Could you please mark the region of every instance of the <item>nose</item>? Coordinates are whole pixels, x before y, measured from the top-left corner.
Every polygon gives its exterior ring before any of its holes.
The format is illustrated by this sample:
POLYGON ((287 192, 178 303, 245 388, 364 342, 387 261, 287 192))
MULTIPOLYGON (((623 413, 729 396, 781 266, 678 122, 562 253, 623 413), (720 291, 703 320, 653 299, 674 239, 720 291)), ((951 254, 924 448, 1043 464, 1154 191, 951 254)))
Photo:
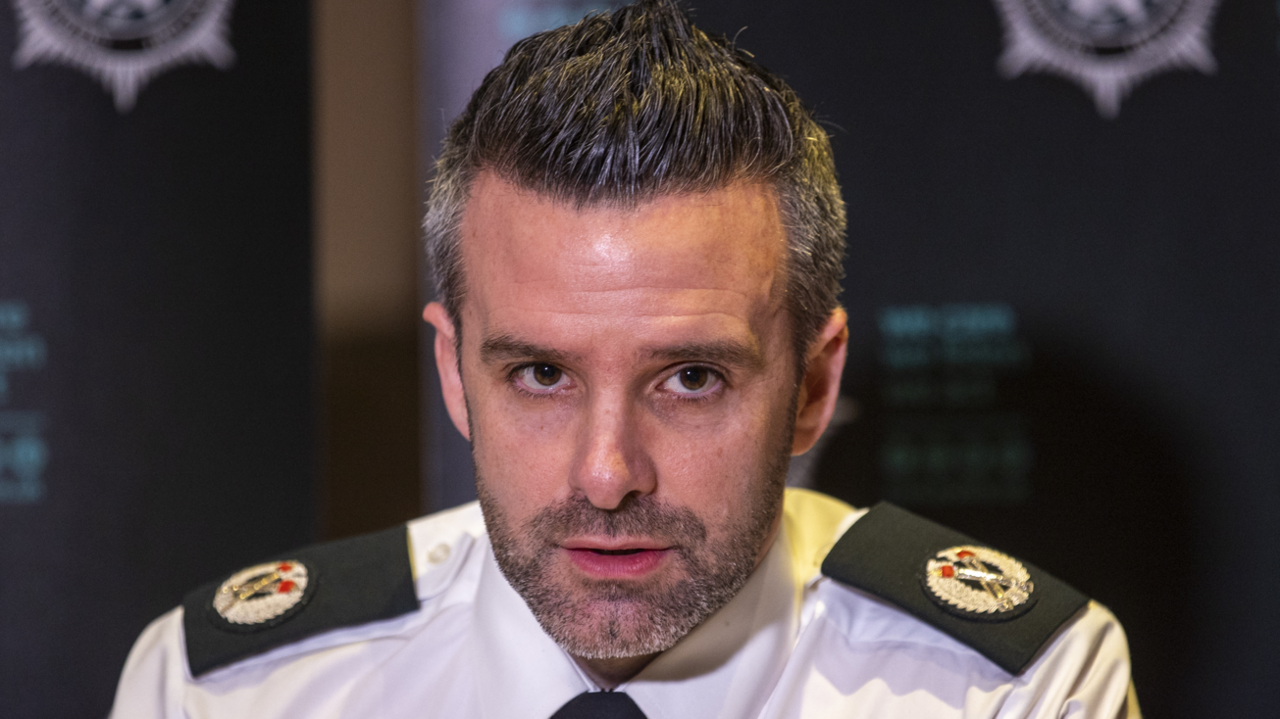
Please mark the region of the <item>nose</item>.
POLYGON ((579 448, 570 481, 573 489, 584 496, 596 507, 607 510, 617 509, 630 494, 643 495, 653 492, 656 487, 656 474, 643 449, 643 440, 632 411, 627 405, 625 397, 598 397, 593 401, 579 438, 579 448))

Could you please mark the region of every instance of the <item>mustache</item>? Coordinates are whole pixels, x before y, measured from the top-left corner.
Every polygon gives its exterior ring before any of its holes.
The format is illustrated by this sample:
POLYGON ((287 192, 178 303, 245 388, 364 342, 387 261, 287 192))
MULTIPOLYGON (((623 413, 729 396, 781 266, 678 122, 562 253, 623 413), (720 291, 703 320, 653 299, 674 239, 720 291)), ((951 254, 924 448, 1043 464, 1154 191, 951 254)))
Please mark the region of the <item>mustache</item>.
POLYGON ((617 509, 607 510, 596 507, 584 497, 572 498, 541 509, 529 522, 529 528, 534 537, 552 545, 567 537, 584 534, 609 537, 628 536, 641 536, 684 547, 694 547, 706 542, 707 530, 705 523, 688 508, 675 506, 647 496, 628 496, 617 509))

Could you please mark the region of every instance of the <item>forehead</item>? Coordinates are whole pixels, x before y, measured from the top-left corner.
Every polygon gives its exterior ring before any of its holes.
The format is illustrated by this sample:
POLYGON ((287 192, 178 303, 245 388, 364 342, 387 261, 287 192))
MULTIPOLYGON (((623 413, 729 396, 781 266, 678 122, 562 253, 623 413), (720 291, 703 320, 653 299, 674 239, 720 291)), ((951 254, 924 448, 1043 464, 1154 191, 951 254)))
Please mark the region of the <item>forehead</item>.
POLYGON ((785 234, 772 188, 764 184, 738 184, 710 192, 661 196, 632 208, 610 206, 576 207, 512 185, 491 173, 482 173, 476 180, 461 221, 462 256, 467 286, 465 313, 486 324, 502 321, 504 316, 538 312, 577 315, 585 321, 592 316, 672 317, 723 314, 750 323, 777 313, 782 301, 781 267, 785 254, 785 234))

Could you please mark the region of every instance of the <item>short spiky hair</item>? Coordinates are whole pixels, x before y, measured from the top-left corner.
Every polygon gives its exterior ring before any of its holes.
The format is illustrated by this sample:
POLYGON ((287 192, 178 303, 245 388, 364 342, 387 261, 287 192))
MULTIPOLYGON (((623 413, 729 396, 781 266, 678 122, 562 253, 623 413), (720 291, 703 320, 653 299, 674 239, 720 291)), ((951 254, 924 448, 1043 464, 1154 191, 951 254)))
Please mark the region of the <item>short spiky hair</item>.
POLYGON ((695 27, 673 0, 643 0, 611 12, 589 16, 578 23, 531 36, 517 43, 488 75, 450 129, 437 164, 425 220, 427 252, 436 294, 460 332, 460 309, 466 290, 458 229, 472 183, 484 169, 520 186, 581 207, 602 203, 630 206, 661 195, 717 190, 737 181, 762 181, 774 186, 788 237, 786 304, 793 323, 793 342, 801 356, 837 304, 844 246, 845 216, 828 138, 790 88, 723 36, 711 36, 695 27))

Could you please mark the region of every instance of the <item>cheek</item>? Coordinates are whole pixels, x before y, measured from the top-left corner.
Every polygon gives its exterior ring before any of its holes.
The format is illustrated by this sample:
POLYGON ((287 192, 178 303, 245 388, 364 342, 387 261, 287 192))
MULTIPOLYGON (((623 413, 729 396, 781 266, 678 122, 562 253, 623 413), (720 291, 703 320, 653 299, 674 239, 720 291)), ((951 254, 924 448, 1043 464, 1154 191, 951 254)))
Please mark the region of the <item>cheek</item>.
POLYGON ((488 491, 509 512, 517 516, 531 513, 561 497, 572 456, 572 413, 548 403, 531 409, 527 404, 508 401, 501 391, 481 392, 471 399, 474 451, 478 475, 482 477, 488 491))
POLYGON ((721 418, 719 422, 691 431, 688 426, 674 427, 660 424, 645 434, 659 474, 659 494, 674 503, 688 507, 706 519, 718 524, 737 519, 750 507, 764 477, 765 468, 774 463, 779 431, 766 406, 751 411, 739 406, 737 411, 721 418))

